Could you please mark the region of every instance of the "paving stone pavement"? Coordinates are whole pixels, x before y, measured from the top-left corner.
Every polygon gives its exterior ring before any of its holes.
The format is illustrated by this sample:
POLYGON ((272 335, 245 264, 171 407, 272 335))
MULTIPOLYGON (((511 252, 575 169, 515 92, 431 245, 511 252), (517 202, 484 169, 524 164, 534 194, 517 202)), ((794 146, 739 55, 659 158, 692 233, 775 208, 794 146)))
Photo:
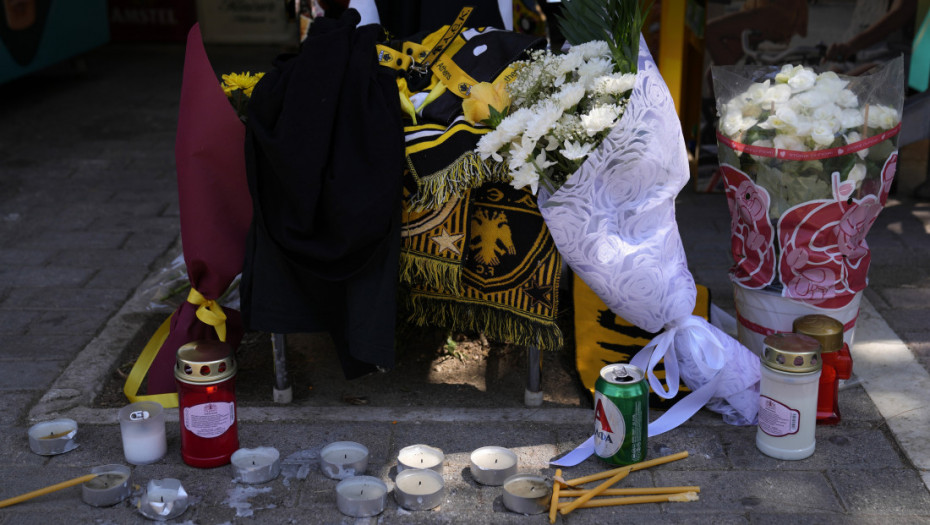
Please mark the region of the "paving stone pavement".
MULTIPOLYGON (((83 474, 96 464, 124 463, 115 409, 95 409, 90 401, 130 340, 138 338, 146 304, 139 292, 145 281, 179 253, 179 224, 173 153, 183 54, 181 45, 113 45, 92 51, 76 64, 66 64, 0 87, 0 342, 0 500, 83 474), (25 431, 36 421, 64 415, 80 423, 79 448, 61 456, 41 457, 30 452, 25 431)), ((855 348, 858 380, 842 390, 843 423, 817 429, 817 452, 809 459, 795 462, 770 459, 755 450, 753 428, 726 426, 715 414, 703 412, 678 429, 649 440, 650 458, 687 449, 688 459, 631 474, 623 486, 701 485, 700 501, 582 510, 557 518, 562 523, 598 523, 623 520, 660 520, 673 523, 930 523, 930 497, 925 484, 930 456, 917 443, 926 435, 927 368, 930 364, 930 204, 895 194, 868 236, 874 255, 863 316, 862 351, 855 348), (897 377, 909 377, 910 385, 897 384, 897 377)), ((251 486, 234 483, 227 468, 201 470, 185 466, 180 459, 177 414, 168 412, 169 456, 155 464, 132 468, 135 485, 166 476, 182 479, 193 504, 177 523, 545 523, 547 517, 514 515, 503 508, 500 488, 477 485, 468 470, 468 451, 491 443, 516 450, 523 470, 553 475, 547 460, 576 446, 590 434, 590 410, 545 405, 538 409, 363 407, 344 408, 275 406, 269 406, 244 408, 239 413, 241 441, 252 446, 271 444, 289 458, 281 476, 268 484, 251 486), (319 448, 338 439, 362 440, 371 450, 369 473, 392 483, 398 448, 426 441, 445 450, 447 494, 439 510, 407 513, 391 501, 379 518, 355 520, 341 515, 334 506, 333 483, 318 472, 319 448)), ((727 277, 729 216, 723 196, 697 194, 686 188, 679 199, 678 218, 692 271, 724 310, 734 310, 727 277)), ((82 504, 77 486, 0 510, 0 525, 38 523, 143 523, 131 500, 103 510, 82 504)), ((263 70, 279 50, 266 47, 219 46, 208 49, 217 71, 263 70)), ((926 149, 902 150, 901 176, 918 177, 925 173, 926 149)), ((605 465, 591 459, 566 473, 573 478, 605 469, 605 465)))

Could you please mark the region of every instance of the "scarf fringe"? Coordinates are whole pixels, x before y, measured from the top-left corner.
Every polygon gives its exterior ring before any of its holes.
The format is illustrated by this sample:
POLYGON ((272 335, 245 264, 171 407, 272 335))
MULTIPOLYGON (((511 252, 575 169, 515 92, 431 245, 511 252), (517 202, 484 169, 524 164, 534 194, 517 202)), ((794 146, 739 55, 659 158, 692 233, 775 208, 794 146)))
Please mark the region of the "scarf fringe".
POLYGON ((409 208, 418 212, 429 209, 436 209, 442 206, 450 199, 456 197, 462 197, 468 190, 476 188, 487 182, 504 182, 509 181, 510 177, 506 163, 490 162, 483 161, 479 155, 472 150, 464 153, 444 169, 422 177, 416 174, 408 156, 408 164, 416 177, 417 187, 417 192, 409 197, 407 204, 409 208))
POLYGON ((459 261, 450 261, 420 256, 402 250, 400 257, 400 281, 404 284, 422 286, 453 294, 457 296, 461 293, 462 268, 459 261))
POLYGON ((555 321, 543 321, 525 316, 511 310, 489 307, 483 304, 461 302, 461 299, 432 296, 427 296, 413 292, 409 298, 409 313, 408 322, 421 327, 432 325, 439 326, 456 331, 482 332, 491 339, 508 342, 523 346, 533 346, 546 351, 556 351, 562 349, 564 342, 561 330, 555 321))

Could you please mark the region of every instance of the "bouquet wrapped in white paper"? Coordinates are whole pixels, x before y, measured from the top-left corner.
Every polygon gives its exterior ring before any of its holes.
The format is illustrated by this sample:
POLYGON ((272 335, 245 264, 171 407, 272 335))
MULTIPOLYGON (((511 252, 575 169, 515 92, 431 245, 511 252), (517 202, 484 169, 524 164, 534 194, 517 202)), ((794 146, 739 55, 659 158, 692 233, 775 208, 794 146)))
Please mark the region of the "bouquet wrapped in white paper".
MULTIPOLYGON (((579 105, 536 114, 548 115, 546 122, 524 121, 519 108, 513 115, 533 134, 511 132, 506 117, 498 126, 499 135, 488 134, 478 149, 485 157, 507 159, 514 174, 514 185, 519 187, 539 181, 538 205, 562 257, 611 310, 644 330, 661 333, 631 361, 644 370, 655 393, 668 399, 676 395, 680 377, 692 392, 650 425, 648 435, 656 435, 678 426, 703 406, 723 414, 725 421, 734 424, 754 424, 758 409, 759 362, 754 354, 702 318, 693 315, 696 293, 675 220, 674 198, 690 178, 681 126, 670 95, 644 42, 640 39, 637 71, 627 100, 606 103, 612 111, 596 127, 570 126, 571 121, 592 122, 593 105, 579 114, 579 105), (552 157, 555 152, 562 156, 580 149, 586 150, 567 171, 565 163, 552 157), (652 370, 663 357, 666 372, 664 385, 652 370), (574 129, 578 135, 565 137, 565 129, 574 129)), ((600 82, 597 77, 580 84, 590 86, 579 100, 606 96, 595 88, 600 82)), ((576 83, 581 74, 565 68, 563 83, 576 83)), ((600 47, 591 41, 577 51, 582 55, 600 47)), ((607 68, 599 76, 628 80, 607 68)), ((556 108, 565 90, 555 90, 551 97, 556 108)), ((584 457, 564 458, 555 464, 570 465, 584 457)), ((600 59, 610 61, 609 53, 593 60, 602 67, 600 59)), ((546 100, 532 102, 550 105, 546 100)))

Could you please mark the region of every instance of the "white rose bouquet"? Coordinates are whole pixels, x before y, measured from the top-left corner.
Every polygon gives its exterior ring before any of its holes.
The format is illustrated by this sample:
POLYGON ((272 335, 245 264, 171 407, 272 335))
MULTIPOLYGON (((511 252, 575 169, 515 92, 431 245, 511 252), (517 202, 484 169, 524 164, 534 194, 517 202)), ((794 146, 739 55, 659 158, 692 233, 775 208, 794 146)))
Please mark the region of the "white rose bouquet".
POLYGON ((790 330, 792 319, 808 313, 830 314, 847 325, 847 342, 851 343, 859 296, 866 286, 870 255, 865 236, 888 198, 897 162, 897 137, 902 113, 904 89, 902 59, 898 58, 867 75, 849 78, 832 72, 817 73, 806 66, 786 65, 779 68, 713 67, 713 77, 719 116, 717 136, 720 166, 731 214, 731 249, 734 263, 729 273, 734 284, 741 342, 759 352, 765 332, 790 330))

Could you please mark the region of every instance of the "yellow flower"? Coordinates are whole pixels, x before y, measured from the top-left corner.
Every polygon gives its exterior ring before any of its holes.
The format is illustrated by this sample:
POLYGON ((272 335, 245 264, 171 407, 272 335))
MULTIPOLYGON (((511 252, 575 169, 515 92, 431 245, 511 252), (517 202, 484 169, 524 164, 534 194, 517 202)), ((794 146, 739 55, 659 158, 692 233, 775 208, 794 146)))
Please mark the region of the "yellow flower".
POLYGON ((222 75, 222 89, 230 98, 236 90, 241 90, 245 96, 250 97, 255 86, 259 80, 263 77, 264 73, 258 73, 253 75, 249 72, 243 73, 234 73, 222 75))
MULTIPOLYGON (((464 118, 472 124, 493 120, 491 108, 498 114, 498 120, 506 114, 511 102, 507 91, 505 82, 500 81, 493 84, 486 82, 480 82, 472 87, 468 97, 463 100, 462 105, 464 118)), ((491 122, 491 125, 495 125, 499 122, 491 122)))

